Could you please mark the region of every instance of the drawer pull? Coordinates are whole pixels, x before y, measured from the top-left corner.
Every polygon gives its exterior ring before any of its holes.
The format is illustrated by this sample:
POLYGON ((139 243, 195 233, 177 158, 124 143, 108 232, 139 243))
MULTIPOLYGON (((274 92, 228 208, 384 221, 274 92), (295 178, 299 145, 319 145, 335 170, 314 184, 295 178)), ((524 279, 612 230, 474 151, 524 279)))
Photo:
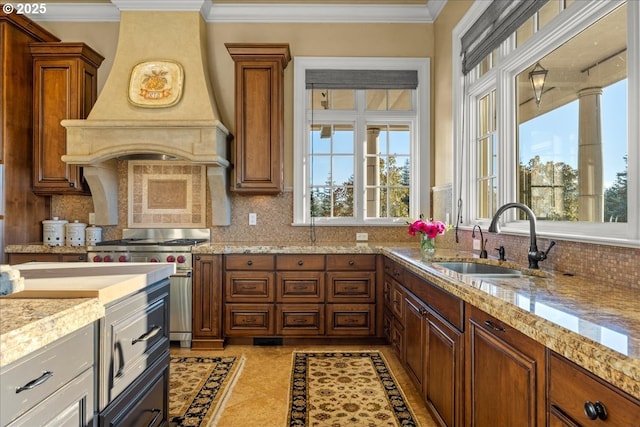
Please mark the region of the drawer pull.
POLYGON ((39 378, 33 380, 22 386, 16 388, 16 394, 26 390, 30 390, 42 384, 48 380, 49 378, 53 376, 53 372, 49 371, 45 371, 39 378))
POLYGON ((350 324, 358 323, 358 320, 356 319, 347 319, 346 318, 345 323, 350 324))
POLYGON ((296 263, 300 266, 301 266, 305 263, 301 260, 300 260, 296 263))
POLYGON ((345 286, 344 290, 347 291, 357 291, 359 289, 358 286, 354 285, 349 285, 351 286, 345 286))
POLYGON ((135 344, 139 342, 144 342, 149 340, 155 336, 162 330, 162 326, 152 326, 152 329, 142 335, 138 338, 132 340, 132 344, 135 344))
POLYGON ((355 264, 356 263, 352 260, 349 260, 348 264, 350 265, 348 266, 354 266, 355 264))
POLYGON ((255 317, 249 317, 242 319, 242 323, 249 324, 247 323, 255 324, 257 320, 255 317))
POLYGON ((252 266, 253 265, 253 261, 252 260, 248 260, 247 263, 248 266, 252 266))
POLYGON ((294 285, 293 288, 295 290, 303 290, 307 289, 307 286, 299 284, 298 285, 294 285))
POLYGON ((293 323, 301 324, 302 323, 306 323, 308 322, 304 319, 297 319, 293 320, 293 323))
POLYGON ((240 289, 245 290, 254 290, 258 287, 255 285, 244 285, 240 287, 242 288, 240 289))
POLYGON ((495 324, 490 320, 486 320, 484 323, 485 325, 495 331, 504 332, 506 332, 506 330, 502 327, 495 324))
POLYGON ((152 427, 156 425, 156 421, 157 422, 159 417, 161 416, 162 412, 160 409, 151 409, 150 412, 155 413, 155 415, 152 419, 148 425, 148 427, 152 427))
POLYGON ((587 417, 591 420, 601 419, 602 420, 606 420, 608 415, 607 411, 605 407, 601 402, 597 401, 594 404, 590 401, 586 401, 584 405, 584 412, 587 417))

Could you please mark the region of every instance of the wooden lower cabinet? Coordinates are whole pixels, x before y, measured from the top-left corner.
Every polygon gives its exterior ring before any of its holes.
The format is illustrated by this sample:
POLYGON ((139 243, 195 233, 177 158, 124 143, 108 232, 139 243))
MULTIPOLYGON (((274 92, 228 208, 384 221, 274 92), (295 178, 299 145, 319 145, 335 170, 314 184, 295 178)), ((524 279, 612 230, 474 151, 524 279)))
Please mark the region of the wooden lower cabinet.
POLYGON ((463 346, 464 336, 462 332, 443 319, 432 309, 428 308, 427 313, 426 345, 427 351, 427 356, 425 361, 423 394, 428 408, 440 425, 445 426, 458 427, 463 426, 464 416, 463 383, 464 373, 464 350, 463 346))
POLYGON ((548 384, 548 407, 551 427, 576 427, 596 425, 620 426, 618 427, 638 425, 640 421, 640 401, 607 383, 569 360, 550 350, 549 355, 548 384))
POLYGON ((426 318, 427 308, 425 304, 410 294, 405 292, 403 301, 405 345, 404 348, 404 365, 410 377, 418 389, 422 392, 423 388, 425 361, 427 353, 427 349, 425 345, 426 335, 426 318))
POLYGON ((466 385, 465 389, 466 399, 466 426, 516 426, 529 427, 546 426, 545 388, 545 347, 539 343, 475 307, 467 306, 467 337, 465 366, 466 385))
POLYGON ((277 255, 251 254, 225 255, 224 290, 224 335, 230 337, 255 337, 278 336, 288 337, 357 336, 375 336, 377 332, 376 321, 376 255, 281 254, 277 255))
POLYGON ((193 255, 193 280, 192 303, 193 310, 192 319, 192 348, 222 348, 224 343, 222 324, 222 255, 193 255))
POLYGON ((87 262, 87 257, 86 253, 78 254, 39 253, 8 253, 7 256, 8 264, 12 265, 30 262, 87 262))

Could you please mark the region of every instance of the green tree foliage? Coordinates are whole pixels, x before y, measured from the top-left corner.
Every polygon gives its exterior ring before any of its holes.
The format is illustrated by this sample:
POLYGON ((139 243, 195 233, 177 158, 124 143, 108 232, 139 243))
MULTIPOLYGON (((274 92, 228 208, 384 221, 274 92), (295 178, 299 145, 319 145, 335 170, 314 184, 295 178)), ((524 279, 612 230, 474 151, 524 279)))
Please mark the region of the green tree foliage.
POLYGON ((624 155, 625 166, 625 170, 616 174, 617 176, 616 180, 610 187, 605 190, 604 199, 604 220, 607 222, 627 222, 627 165, 628 157, 624 155))

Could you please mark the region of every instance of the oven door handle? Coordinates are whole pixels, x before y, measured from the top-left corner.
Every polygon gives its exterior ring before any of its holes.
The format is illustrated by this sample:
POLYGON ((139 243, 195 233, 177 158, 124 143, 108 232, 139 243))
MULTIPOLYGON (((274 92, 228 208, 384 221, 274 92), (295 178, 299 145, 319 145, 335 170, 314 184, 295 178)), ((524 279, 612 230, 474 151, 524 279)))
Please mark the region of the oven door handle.
POLYGON ((191 278, 192 276, 192 271, 185 271, 187 272, 182 272, 171 275, 170 277, 181 278, 191 278))

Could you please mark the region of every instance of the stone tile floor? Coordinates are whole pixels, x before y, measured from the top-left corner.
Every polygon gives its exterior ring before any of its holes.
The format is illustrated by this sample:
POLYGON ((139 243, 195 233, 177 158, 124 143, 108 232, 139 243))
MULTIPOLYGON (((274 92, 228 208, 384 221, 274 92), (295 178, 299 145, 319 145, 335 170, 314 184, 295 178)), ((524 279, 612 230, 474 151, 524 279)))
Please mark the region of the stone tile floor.
POLYGON ((428 412, 425 405, 421 400, 420 394, 409 378, 390 346, 354 345, 339 344, 333 345, 305 344, 296 345, 287 344, 279 346, 258 346, 239 344, 227 344, 223 350, 194 350, 171 347, 171 355, 202 355, 214 357, 224 355, 244 355, 246 360, 235 385, 226 401, 222 412, 217 417, 216 427, 286 427, 288 411, 288 396, 293 350, 304 350, 330 351, 339 350, 377 350, 381 351, 422 427, 433 427, 438 426, 428 412))

